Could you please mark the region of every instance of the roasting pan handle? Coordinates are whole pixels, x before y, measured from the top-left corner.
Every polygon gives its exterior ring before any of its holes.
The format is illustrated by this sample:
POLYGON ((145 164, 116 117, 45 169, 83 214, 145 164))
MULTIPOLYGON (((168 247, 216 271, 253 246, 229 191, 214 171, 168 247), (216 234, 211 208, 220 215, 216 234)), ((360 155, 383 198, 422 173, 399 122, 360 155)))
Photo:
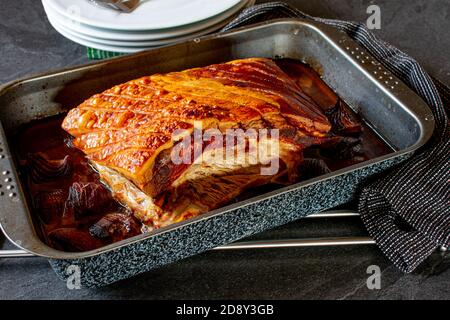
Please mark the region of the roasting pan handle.
MULTIPOLYGON (((414 145, 404 146, 408 150, 415 150, 425 144, 431 137, 434 131, 435 125, 435 120, 431 110, 424 100, 405 83, 395 75, 394 71, 387 68, 365 48, 358 44, 342 31, 330 30, 330 36, 335 40, 337 44, 347 57, 363 72, 368 73, 368 77, 377 85, 378 89, 385 92, 385 94, 401 105, 408 106, 410 112, 416 119, 417 124, 420 128, 420 135, 414 145)), ((397 138, 404 139, 404 137, 396 136, 397 138)), ((387 108, 390 112, 394 111, 387 108)), ((391 104, 387 103, 388 107, 391 104)))
POLYGON ((6 201, 11 202, 18 195, 17 188, 19 186, 17 176, 12 160, 12 155, 8 147, 6 136, 4 132, 3 127, 0 122, 0 198, 2 203, 6 201))
POLYGON ((20 248, 33 248, 36 244, 34 238, 30 237, 25 238, 21 235, 26 234, 32 235, 36 233, 31 224, 25 224, 22 222, 31 219, 22 188, 19 179, 18 173, 15 167, 11 151, 8 146, 6 135, 1 122, 0 123, 0 229, 8 239, 20 248))

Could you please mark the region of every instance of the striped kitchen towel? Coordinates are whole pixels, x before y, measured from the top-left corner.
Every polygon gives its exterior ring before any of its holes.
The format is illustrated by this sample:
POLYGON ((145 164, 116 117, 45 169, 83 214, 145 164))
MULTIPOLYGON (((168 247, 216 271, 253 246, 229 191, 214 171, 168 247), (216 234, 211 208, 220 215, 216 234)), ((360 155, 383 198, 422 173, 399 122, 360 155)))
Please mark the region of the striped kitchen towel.
MULTIPOLYGON (((450 194, 449 182, 450 178, 450 134, 448 116, 450 101, 450 89, 427 74, 414 59, 392 46, 379 39, 367 29, 365 25, 358 23, 312 17, 282 2, 271 2, 254 6, 245 10, 222 30, 225 31, 250 24, 277 18, 303 18, 333 26, 344 31, 369 52, 427 102, 433 112, 436 122, 436 128, 432 140, 409 160, 399 167, 365 188, 360 195, 359 210, 363 221, 370 234, 387 257, 403 272, 411 272, 433 252, 438 248, 450 248, 450 208, 449 204, 450 194)), ((90 56, 102 56, 111 54, 90 50, 90 56)))
POLYGON ((270 2, 249 8, 223 29, 228 30, 250 24, 277 18, 303 18, 333 26, 344 31, 425 100, 433 112, 436 122, 436 127, 432 140, 411 159, 363 190, 359 202, 359 211, 363 221, 370 234, 387 257, 403 272, 411 272, 433 252, 440 247, 446 249, 450 246, 450 136, 448 115, 450 104, 450 89, 427 74, 416 61, 396 48, 380 40, 362 24, 358 23, 312 17, 282 2, 270 2))

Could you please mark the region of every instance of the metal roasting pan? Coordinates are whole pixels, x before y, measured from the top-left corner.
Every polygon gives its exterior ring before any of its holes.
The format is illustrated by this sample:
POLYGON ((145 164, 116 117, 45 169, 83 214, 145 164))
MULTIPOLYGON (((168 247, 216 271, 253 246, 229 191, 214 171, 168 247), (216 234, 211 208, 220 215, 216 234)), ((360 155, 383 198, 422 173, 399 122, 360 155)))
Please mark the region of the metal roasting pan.
POLYGON ((3 232, 16 246, 36 255, 46 257, 59 277, 64 280, 70 276, 68 266, 77 265, 81 271, 81 282, 84 287, 96 287, 108 284, 249 236, 353 200, 363 185, 373 176, 409 158, 413 152, 425 144, 433 134, 434 120, 429 107, 412 91, 344 33, 328 26, 296 19, 283 19, 243 28, 230 32, 200 38, 123 57, 40 75, 12 82, 0 88, 0 222, 3 232), (311 65, 336 92, 395 150, 391 154, 214 210, 201 216, 91 251, 74 253, 55 250, 41 241, 35 228, 32 215, 19 179, 14 156, 10 151, 15 142, 13 137, 18 128, 32 120, 58 114, 76 106, 92 95, 120 83, 146 75, 174 71, 247 57, 290 58, 301 60, 311 65))

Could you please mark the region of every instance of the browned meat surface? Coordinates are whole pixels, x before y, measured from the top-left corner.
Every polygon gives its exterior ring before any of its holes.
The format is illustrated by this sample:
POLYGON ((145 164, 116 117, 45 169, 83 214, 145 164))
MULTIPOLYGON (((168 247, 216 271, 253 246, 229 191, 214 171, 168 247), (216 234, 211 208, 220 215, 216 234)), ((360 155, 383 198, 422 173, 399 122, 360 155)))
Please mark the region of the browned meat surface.
MULTIPOLYGON (((94 96, 70 111, 63 123, 63 128, 74 137, 73 145, 83 151, 112 191, 115 198, 133 210, 136 216, 150 228, 156 228, 200 214, 227 203, 250 187, 281 181, 296 181, 303 159, 302 152, 305 148, 331 141, 329 135, 331 124, 322 109, 287 75, 270 59, 252 58, 183 71, 145 77, 119 85, 94 96), (191 164, 172 162, 171 156, 183 138, 190 136, 194 139, 195 131, 200 125, 203 132, 212 128, 224 134, 230 129, 254 130, 277 129, 279 133, 279 141, 268 137, 264 139, 258 137, 258 143, 266 144, 273 151, 276 142, 280 152, 267 154, 265 159, 256 164, 248 159, 249 153, 244 153, 238 163, 195 162, 191 164), (260 173, 264 163, 269 163, 275 156, 279 162, 279 170, 269 175, 260 173)), ((231 148, 223 142, 213 146, 210 142, 203 142, 202 160, 213 157, 218 151, 231 148)), ((237 152, 238 142, 231 146, 237 152)), ((194 152, 191 162, 197 159, 194 152)), ((192 141, 191 149, 196 148, 192 141)))

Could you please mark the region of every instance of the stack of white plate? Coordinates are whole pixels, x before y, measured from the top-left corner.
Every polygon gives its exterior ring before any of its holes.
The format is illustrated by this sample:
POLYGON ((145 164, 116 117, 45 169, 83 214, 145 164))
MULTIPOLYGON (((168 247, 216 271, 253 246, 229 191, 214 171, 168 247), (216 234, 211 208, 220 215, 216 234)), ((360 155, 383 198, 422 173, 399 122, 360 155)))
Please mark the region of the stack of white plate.
POLYGON ((125 53, 141 51, 153 47, 202 36, 219 30, 234 18, 243 9, 254 4, 255 0, 141 0, 141 4, 131 13, 122 13, 114 10, 101 7, 88 0, 42 0, 49 21, 56 30, 65 37, 82 45, 102 50, 125 53))

